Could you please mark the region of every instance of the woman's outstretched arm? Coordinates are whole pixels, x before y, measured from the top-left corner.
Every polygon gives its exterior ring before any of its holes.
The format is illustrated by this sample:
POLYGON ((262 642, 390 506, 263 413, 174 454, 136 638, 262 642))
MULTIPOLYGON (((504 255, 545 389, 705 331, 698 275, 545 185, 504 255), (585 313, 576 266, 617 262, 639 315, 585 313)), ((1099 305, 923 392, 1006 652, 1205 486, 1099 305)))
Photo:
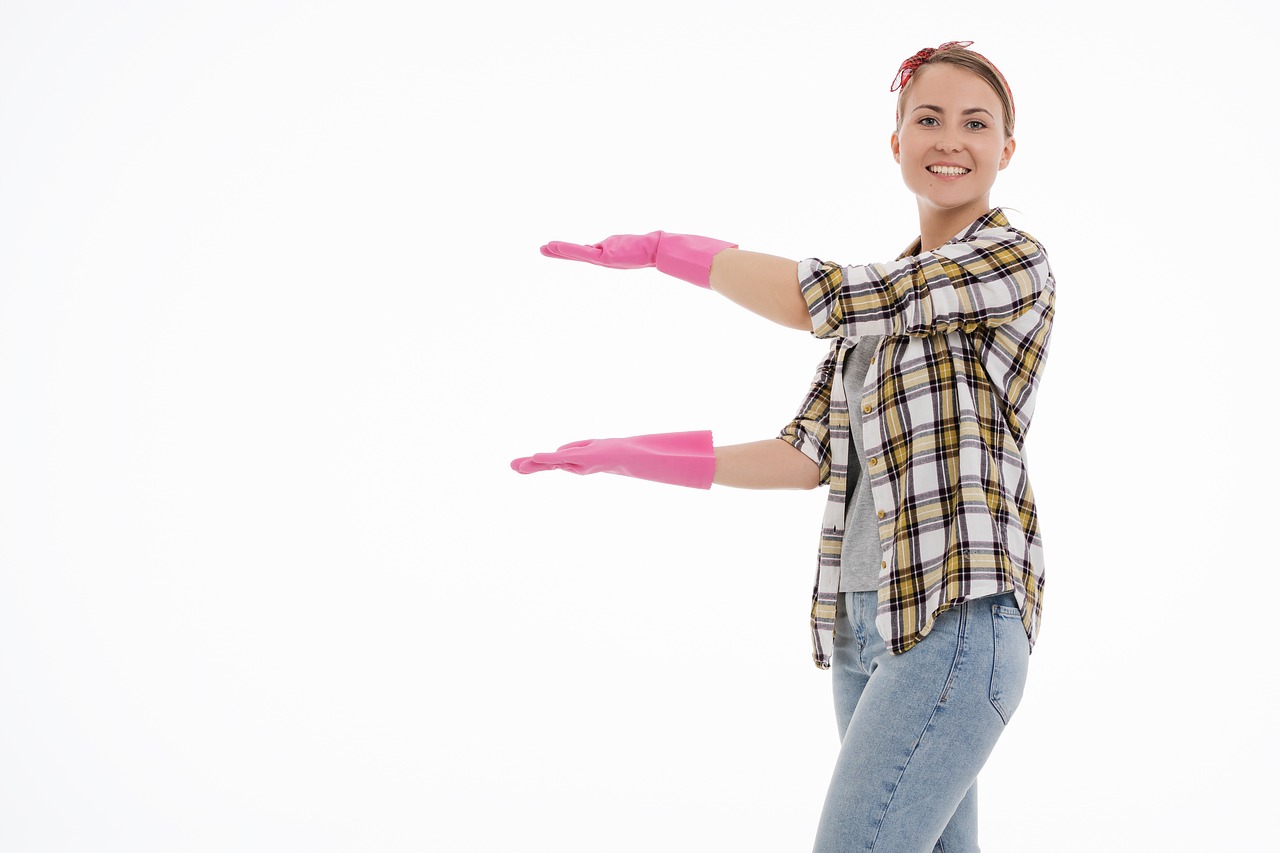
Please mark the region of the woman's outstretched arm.
POLYGON ((626 269, 653 267, 664 273, 717 292, 751 311, 785 326, 806 331, 813 330, 806 304, 800 289, 798 262, 765 254, 739 250, 736 244, 700 236, 654 231, 643 235, 627 234, 614 235, 594 244, 580 244, 554 240, 542 246, 540 252, 547 257, 586 262, 609 268, 626 269))
POLYGON ((579 440, 562 446, 553 452, 518 458, 511 462, 512 469, 523 474, 559 469, 578 474, 610 473, 669 484, 708 489, 714 484, 749 489, 812 489, 820 484, 819 466, 786 441, 775 439, 731 446, 713 447, 711 430, 676 433, 651 434, 621 438, 579 440))
POLYGON ((769 439, 743 444, 716 447, 714 484, 724 486, 749 489, 814 489, 820 484, 819 466, 790 444, 780 439, 769 439))
POLYGON ((787 327, 812 332, 812 324, 805 299, 799 285, 797 262, 780 257, 733 248, 720 250, 714 257, 710 270, 710 289, 754 313, 787 327))

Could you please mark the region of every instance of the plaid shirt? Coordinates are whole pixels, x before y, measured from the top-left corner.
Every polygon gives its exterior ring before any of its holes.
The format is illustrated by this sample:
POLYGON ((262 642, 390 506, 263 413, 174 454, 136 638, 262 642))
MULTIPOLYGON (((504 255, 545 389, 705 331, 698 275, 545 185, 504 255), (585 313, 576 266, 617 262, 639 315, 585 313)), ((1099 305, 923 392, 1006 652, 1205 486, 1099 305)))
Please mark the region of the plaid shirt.
POLYGON ((995 208, 935 251, 921 253, 919 239, 894 263, 844 267, 810 258, 799 263, 799 279, 817 337, 835 339, 796 417, 779 435, 819 465, 822 482, 830 486, 823 522, 811 618, 815 663, 829 669, 844 529, 850 447, 850 416, 842 373, 845 352, 863 335, 882 335, 857 402, 883 557, 879 579, 877 626, 891 653, 903 653, 928 634, 939 614, 967 599, 1014 591, 1031 646, 1038 632, 1043 590, 1043 558, 1036 510, 1022 451, 1049 345, 1056 287, 1043 247, 1028 235, 1011 227, 1001 210, 995 208))

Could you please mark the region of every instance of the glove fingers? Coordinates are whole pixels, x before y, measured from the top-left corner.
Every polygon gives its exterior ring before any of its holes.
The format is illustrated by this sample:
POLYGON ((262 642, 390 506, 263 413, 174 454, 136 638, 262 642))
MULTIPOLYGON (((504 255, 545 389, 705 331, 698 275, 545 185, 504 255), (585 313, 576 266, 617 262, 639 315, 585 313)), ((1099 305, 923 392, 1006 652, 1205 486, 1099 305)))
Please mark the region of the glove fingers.
POLYGON ((541 247, 540 251, 544 256, 565 259, 583 261, 593 263, 599 263, 604 252, 598 246, 578 244, 557 241, 553 241, 541 247))
POLYGON ((526 457, 513 462, 513 468, 519 472, 525 474, 549 470, 553 470, 558 467, 558 459, 555 454, 547 453, 538 453, 530 457, 526 457))
POLYGON ((543 470, 539 468, 532 467, 532 457, 522 457, 510 461, 510 467, 515 471, 522 474, 531 473, 536 470, 543 470))
POLYGON ((581 475, 580 465, 567 461, 558 453, 540 453, 530 457, 524 457, 513 460, 510 464, 511 468, 521 474, 526 474, 560 469, 581 475))

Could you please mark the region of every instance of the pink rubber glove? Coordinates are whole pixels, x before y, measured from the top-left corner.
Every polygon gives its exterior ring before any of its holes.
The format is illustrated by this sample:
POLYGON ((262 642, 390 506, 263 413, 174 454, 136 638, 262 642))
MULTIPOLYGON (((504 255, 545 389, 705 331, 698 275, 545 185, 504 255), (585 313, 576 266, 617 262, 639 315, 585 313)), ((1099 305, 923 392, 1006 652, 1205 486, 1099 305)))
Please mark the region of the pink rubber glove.
POLYGON ((644 235, 615 235, 595 244, 587 245, 554 241, 542 246, 540 250, 543 256, 582 261, 617 269, 632 269, 656 266, 659 271, 699 286, 709 289, 709 277, 712 260, 717 253, 727 248, 737 248, 737 244, 693 235, 671 234, 661 231, 654 231, 644 235))
POLYGON ((523 475, 558 468, 578 474, 609 473, 694 488, 710 489, 715 473, 715 459, 710 430, 579 441, 563 445, 555 453, 541 453, 511 461, 511 468, 523 475))

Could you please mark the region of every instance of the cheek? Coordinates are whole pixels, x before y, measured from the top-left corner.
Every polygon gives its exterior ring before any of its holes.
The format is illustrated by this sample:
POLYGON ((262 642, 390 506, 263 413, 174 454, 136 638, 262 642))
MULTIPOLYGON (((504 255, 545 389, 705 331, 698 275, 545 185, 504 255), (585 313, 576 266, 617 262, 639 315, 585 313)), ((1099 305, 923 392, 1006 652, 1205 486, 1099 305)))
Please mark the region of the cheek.
POLYGON ((922 155, 919 145, 908 138, 900 146, 900 159, 902 163, 918 161, 922 155))
POLYGON ((989 164, 989 168, 994 170, 999 169, 1003 158, 1003 146, 992 146, 983 153, 982 159, 985 164, 989 164))

